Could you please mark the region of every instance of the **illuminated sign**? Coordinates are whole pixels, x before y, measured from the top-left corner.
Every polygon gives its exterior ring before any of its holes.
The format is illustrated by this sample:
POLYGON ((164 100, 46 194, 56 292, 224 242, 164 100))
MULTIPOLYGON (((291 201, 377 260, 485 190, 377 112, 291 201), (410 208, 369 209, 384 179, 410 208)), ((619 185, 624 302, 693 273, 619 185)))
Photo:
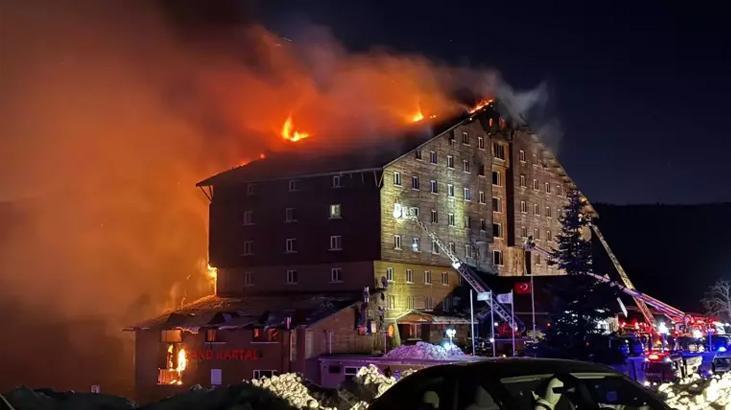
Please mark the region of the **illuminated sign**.
POLYGON ((198 350, 193 350, 188 353, 187 358, 194 361, 223 360, 229 360, 252 361, 260 359, 263 356, 261 351, 254 349, 226 349, 222 350, 204 349, 200 349, 198 350))

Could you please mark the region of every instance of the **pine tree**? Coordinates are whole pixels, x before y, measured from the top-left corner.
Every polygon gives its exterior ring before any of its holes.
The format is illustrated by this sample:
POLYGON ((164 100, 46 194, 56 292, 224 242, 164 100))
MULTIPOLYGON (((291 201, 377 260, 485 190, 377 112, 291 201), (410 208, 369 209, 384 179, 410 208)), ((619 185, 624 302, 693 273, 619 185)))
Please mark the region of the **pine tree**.
POLYGON ((561 231, 557 236, 558 247, 552 250, 550 264, 557 265, 569 275, 579 275, 591 272, 592 268, 592 255, 591 242, 582 237, 582 232, 588 228, 589 224, 589 218, 584 214, 585 208, 584 200, 578 191, 575 190, 568 193, 568 203, 565 207, 563 213, 559 217, 562 227, 561 231))

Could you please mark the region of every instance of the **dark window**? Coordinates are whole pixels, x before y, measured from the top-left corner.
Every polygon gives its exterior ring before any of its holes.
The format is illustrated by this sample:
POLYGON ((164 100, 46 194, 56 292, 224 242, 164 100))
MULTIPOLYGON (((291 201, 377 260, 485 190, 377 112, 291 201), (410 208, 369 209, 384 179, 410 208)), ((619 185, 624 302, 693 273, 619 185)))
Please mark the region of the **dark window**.
POLYGON ((430 162, 433 164, 437 164, 437 153, 434 151, 430 151, 430 162))
POLYGON ((420 188, 420 184, 419 177, 417 176, 412 176, 412 189, 419 190, 420 188))
POLYGON ((493 253, 493 262, 494 264, 499 266, 503 265, 503 257, 502 252, 498 250, 494 250, 493 253))
POLYGON ((501 176, 499 171, 492 171, 492 184, 496 186, 501 186, 501 176))
POLYGON ((493 143, 493 154, 495 158, 503 160, 505 159, 505 146, 499 143, 493 143))
POLYGON ((417 160, 421 160, 422 158, 422 153, 421 149, 416 149, 415 152, 415 157, 417 160))

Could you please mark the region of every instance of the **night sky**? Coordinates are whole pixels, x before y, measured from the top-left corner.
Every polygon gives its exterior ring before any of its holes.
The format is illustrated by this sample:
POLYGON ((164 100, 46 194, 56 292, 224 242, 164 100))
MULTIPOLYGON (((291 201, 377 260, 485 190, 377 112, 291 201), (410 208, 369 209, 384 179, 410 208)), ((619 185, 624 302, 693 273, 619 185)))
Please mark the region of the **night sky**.
POLYGON ((728 23, 728 10, 712 2, 613 2, 599 5, 594 2, 498 2, 492 1, 452 2, 298 2, 266 1, 246 11, 257 21, 285 37, 302 21, 330 27, 335 37, 352 50, 362 50, 381 45, 400 52, 419 53, 439 61, 498 69, 513 87, 526 90, 545 83, 549 92, 548 117, 559 121, 562 135, 557 152, 569 173, 594 202, 627 203, 693 203, 731 201, 731 165, 728 160, 730 145, 727 129, 728 94, 731 90, 731 29, 728 23))

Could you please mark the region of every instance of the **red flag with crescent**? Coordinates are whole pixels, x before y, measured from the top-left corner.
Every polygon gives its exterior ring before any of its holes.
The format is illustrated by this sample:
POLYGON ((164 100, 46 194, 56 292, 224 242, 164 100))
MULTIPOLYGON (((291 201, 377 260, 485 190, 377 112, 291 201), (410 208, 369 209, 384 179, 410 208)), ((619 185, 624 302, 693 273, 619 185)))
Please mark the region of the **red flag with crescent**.
POLYGON ((516 294, 530 294, 532 290, 530 282, 516 282, 514 286, 514 290, 516 294))

